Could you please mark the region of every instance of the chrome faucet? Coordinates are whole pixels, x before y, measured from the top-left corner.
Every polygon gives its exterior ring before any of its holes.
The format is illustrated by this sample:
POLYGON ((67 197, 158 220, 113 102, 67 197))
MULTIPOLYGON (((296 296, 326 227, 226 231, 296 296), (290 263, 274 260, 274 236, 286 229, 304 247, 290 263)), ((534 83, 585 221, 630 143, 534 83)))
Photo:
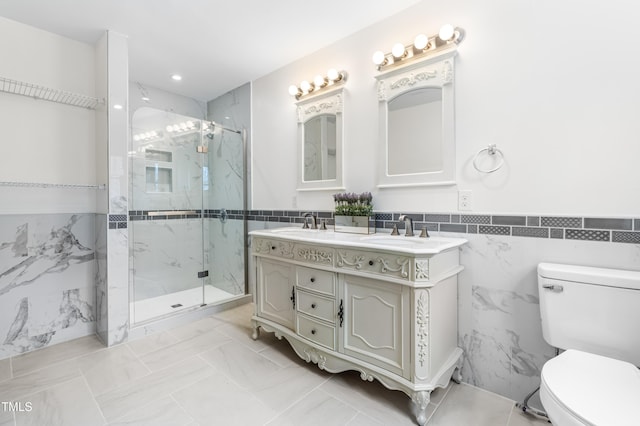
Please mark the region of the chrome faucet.
POLYGON ((310 213, 305 213, 303 216, 303 221, 304 221, 303 225, 303 229, 308 229, 310 228, 307 220, 310 216, 311 220, 311 224, 312 223, 311 229, 318 229, 316 216, 309 212, 310 213))
POLYGON ((409 237, 414 236, 413 229, 413 223, 412 218, 406 215, 403 215, 399 216, 399 221, 404 221, 405 225, 405 236, 409 237))

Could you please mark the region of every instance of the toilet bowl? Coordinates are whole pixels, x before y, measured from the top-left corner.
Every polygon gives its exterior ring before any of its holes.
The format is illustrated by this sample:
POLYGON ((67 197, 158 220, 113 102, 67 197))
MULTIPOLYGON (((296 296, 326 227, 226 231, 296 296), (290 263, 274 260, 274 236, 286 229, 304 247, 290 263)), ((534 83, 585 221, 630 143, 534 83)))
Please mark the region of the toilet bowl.
POLYGON ((630 363, 576 350, 568 350, 544 364, 541 376, 540 398, 553 424, 559 426, 636 426, 640 425, 640 411, 638 410, 640 402, 640 370, 630 363))
POLYGON ((554 426, 640 426, 640 370, 635 366, 640 364, 640 333, 637 328, 640 323, 640 272, 607 269, 581 266, 542 263, 538 267, 538 274, 542 329, 545 340, 552 346, 566 350, 545 363, 541 372, 540 400, 554 426))

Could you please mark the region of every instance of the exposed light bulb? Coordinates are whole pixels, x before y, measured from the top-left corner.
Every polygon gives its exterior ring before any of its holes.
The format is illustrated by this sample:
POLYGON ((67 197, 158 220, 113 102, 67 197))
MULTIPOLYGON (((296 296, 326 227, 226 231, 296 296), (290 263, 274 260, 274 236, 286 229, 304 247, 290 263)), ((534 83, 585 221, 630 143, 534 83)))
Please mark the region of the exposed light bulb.
POLYGON ((167 125, 166 128, 167 132, 172 132, 173 130, 173 129, 172 125, 167 125))
POLYGON ((178 124, 174 124, 173 127, 173 131, 177 131, 176 132, 180 131, 180 126, 178 124))
POLYGON ((309 83, 309 82, 305 80, 300 83, 300 88, 301 88, 303 92, 307 92, 308 94, 311 90, 311 83, 309 83))
POLYGON ((392 48, 391 52, 394 57, 395 58, 399 59, 403 57, 404 56, 406 52, 405 47, 402 43, 396 43, 392 48))
POLYGON ((182 80, 182 76, 181 76, 177 74, 174 74, 170 77, 175 81, 180 81, 182 80))
POLYGON ((440 39, 444 41, 448 41, 452 40, 455 34, 455 30, 453 26, 449 24, 444 24, 440 29, 438 36, 440 39))
POLYGON ((133 137, 134 141, 138 141, 140 140, 140 136, 138 135, 134 135, 133 137))
POLYGON ((380 51, 377 51, 373 54, 372 59, 373 63, 378 66, 383 65, 385 62, 385 56, 384 52, 380 51))
POLYGON ((290 85, 288 91, 291 96, 296 96, 299 94, 299 90, 297 86, 293 85, 290 85))
POLYGON ((339 81, 342 77, 338 71, 334 68, 328 70, 327 75, 328 79, 333 82, 339 81))
POLYGON ((316 75, 314 78, 314 85, 317 87, 324 87, 327 83, 326 79, 321 75, 316 75))
POLYGON ((420 34, 415 37, 414 42, 414 47, 418 50, 423 50, 428 46, 429 38, 424 34, 420 34))

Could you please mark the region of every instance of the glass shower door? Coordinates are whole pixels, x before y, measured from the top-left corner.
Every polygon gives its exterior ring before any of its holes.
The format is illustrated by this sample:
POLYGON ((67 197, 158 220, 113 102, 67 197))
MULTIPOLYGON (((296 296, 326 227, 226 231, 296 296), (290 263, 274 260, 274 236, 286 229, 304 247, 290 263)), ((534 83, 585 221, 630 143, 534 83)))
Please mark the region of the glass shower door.
POLYGON ((201 121, 192 118, 150 108, 141 108, 134 113, 132 124, 132 148, 130 152, 130 196, 131 214, 130 228, 131 271, 130 275, 131 291, 131 322, 138 323, 201 305, 203 301, 203 278, 206 274, 204 264, 203 199, 203 172, 207 154, 202 152, 201 121))

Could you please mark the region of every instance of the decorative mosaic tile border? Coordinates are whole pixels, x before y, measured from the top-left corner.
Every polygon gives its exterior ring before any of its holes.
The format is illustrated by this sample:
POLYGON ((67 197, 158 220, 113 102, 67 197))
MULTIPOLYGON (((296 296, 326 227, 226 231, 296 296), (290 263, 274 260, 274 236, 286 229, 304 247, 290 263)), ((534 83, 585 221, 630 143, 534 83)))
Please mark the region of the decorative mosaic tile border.
MULTIPOLYGON (((622 243, 640 244, 640 218, 607 218, 551 216, 499 215, 448 213, 408 213, 414 223, 414 229, 419 230, 426 226, 429 231, 511 236, 518 237, 617 242, 622 243)), ((334 224, 333 211, 264 210, 225 210, 227 219, 236 220, 243 220, 245 216, 250 221, 302 224, 304 213, 315 214, 319 222, 324 221, 330 226, 334 224)), ((207 209, 191 215, 148 216, 155 210, 129 211, 128 221, 182 219, 219 218, 224 215, 220 209, 207 209)), ((404 223, 399 222, 399 216, 404 213, 390 212, 375 212, 375 220, 369 223, 379 229, 392 229, 395 224, 400 230, 404 229, 404 223)), ((109 215, 109 229, 127 228, 127 215, 109 215)))
POLYGON ((113 215, 108 215, 108 229, 126 229, 127 227, 127 215, 125 214, 119 215, 121 214, 115 214, 113 215))
MULTIPOLYGON (((189 210, 187 209, 181 209, 177 210, 133 210, 129 211, 129 221, 154 220, 163 220, 186 219, 215 218, 220 218, 223 214, 221 209, 216 209, 194 210, 196 214, 153 215, 149 215, 149 213, 164 212, 175 212, 189 210)), ((227 219, 238 220, 244 219, 244 210, 224 210, 227 219)))
MULTIPOLYGON (((426 226, 429 231, 433 231, 496 235, 521 237, 600 241, 640 244, 640 219, 601 218, 552 216, 498 215, 463 214, 457 213, 411 213, 406 215, 412 218, 415 230, 419 230, 426 226)), ((305 212, 299 211, 267 210, 250 210, 247 217, 248 220, 301 224, 305 212)), ((391 229, 396 224, 400 230, 404 229, 404 223, 399 222, 399 216, 404 213, 388 212, 376 212, 374 225, 378 229, 391 229)), ((333 211, 310 211, 321 220, 326 220, 328 225, 333 225, 333 211)))

